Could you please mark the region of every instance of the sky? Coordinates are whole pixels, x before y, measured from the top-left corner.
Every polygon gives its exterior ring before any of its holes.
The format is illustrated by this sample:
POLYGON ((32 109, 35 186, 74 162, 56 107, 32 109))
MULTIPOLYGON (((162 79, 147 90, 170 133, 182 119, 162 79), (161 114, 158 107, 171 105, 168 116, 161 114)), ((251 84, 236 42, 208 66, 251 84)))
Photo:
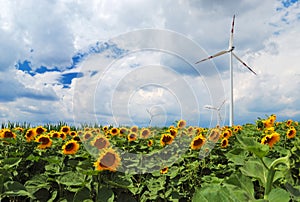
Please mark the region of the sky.
POLYGON ((167 126, 180 119, 185 119, 189 125, 208 127, 218 124, 227 125, 229 120, 229 54, 196 65, 195 62, 219 51, 227 49, 233 15, 235 15, 234 39, 235 53, 257 73, 256 77, 237 61, 233 59, 234 81, 234 124, 254 123, 258 117, 262 118, 275 113, 279 121, 290 119, 300 121, 300 72, 299 67, 300 43, 300 3, 296 0, 276 0, 272 1, 246 0, 211 1, 199 0, 168 0, 162 1, 140 0, 105 0, 99 1, 67 0, 53 1, 21 0, 0 1, 0 122, 28 122, 34 125, 63 122, 70 124, 95 123, 103 125, 112 125, 167 126), (206 109, 207 104, 219 108, 219 111, 206 109))

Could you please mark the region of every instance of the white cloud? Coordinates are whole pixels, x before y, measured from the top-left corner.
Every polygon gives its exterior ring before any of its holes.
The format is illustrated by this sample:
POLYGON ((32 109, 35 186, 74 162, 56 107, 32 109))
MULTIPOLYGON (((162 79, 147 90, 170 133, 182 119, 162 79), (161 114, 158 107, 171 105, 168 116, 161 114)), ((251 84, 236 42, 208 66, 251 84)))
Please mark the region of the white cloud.
MULTIPOLYGON (((258 73, 258 77, 253 77, 251 74, 241 73, 236 74, 236 101, 241 104, 237 109, 246 109, 247 112, 255 111, 257 116, 264 117, 264 113, 276 113, 283 118, 291 117, 292 118, 299 119, 300 109, 298 104, 300 95, 298 90, 300 86, 299 79, 300 72, 298 63, 299 59, 300 41, 298 36, 300 32, 299 25, 299 21, 295 21, 278 35, 273 35, 266 41, 264 49, 255 53, 251 54, 250 58, 252 58, 251 62, 253 67, 255 67, 258 73)), ((296 12, 299 13, 300 9, 296 12)))
MULTIPOLYGON (((115 107, 114 112, 119 114, 117 122, 127 122, 131 120, 149 120, 149 115, 145 108, 153 107, 153 111, 163 114, 152 123, 170 121, 166 117, 175 119, 182 109, 192 112, 186 119, 194 123, 199 109, 194 107, 197 102, 201 114, 200 121, 208 120, 212 112, 201 108, 206 104, 218 105, 224 98, 228 100, 228 94, 224 95, 223 83, 228 93, 228 57, 224 56, 214 60, 221 77, 216 72, 211 61, 195 66, 196 70, 189 66, 206 55, 193 43, 183 38, 192 39, 200 45, 210 54, 227 47, 232 16, 236 13, 235 39, 236 53, 257 71, 259 76, 255 77, 235 62, 234 69, 236 119, 248 121, 265 114, 273 112, 285 117, 300 118, 299 105, 299 69, 297 64, 299 53, 299 2, 287 8, 283 8, 280 1, 238 1, 232 0, 224 2, 219 0, 207 1, 139 1, 135 0, 119 1, 73 1, 69 0, 55 1, 8 1, 0 0, 0 63, 1 81, 10 78, 0 90, 2 101, 9 101, 0 111, 1 120, 27 119, 32 116, 31 121, 46 120, 45 113, 48 120, 72 120, 73 104, 73 91, 77 95, 81 95, 75 104, 80 109, 74 114, 85 120, 97 120, 94 116, 94 98, 98 103, 98 108, 101 112, 100 120, 105 123, 114 123, 111 108, 115 107), (159 49, 169 49, 169 52, 138 51, 111 65, 112 58, 107 58, 103 55, 92 55, 75 69, 65 70, 71 63, 72 56, 78 51, 82 51, 98 41, 106 41, 110 39, 123 49, 155 47, 159 49), (63 88, 58 81, 62 73, 58 72, 48 72, 32 76, 14 69, 16 62, 26 60, 30 61, 34 70, 42 65, 52 68, 56 66, 66 73, 82 71, 85 77, 73 79, 69 89, 63 88), (124 33, 145 28, 167 29, 182 34, 182 38, 167 34, 156 35, 132 34, 130 41, 114 40, 124 33), (155 71, 137 70, 133 72, 129 64, 135 66, 154 65, 155 71), (165 88, 143 87, 150 82, 169 87, 169 91, 165 88), (122 108, 129 101, 143 106, 137 108, 132 105, 126 110, 122 108), (113 107, 110 99, 110 95, 120 96, 113 107), (186 107, 178 107, 177 97, 186 107), (92 77, 88 76, 95 71, 99 72, 92 77), (98 89, 101 93, 94 97, 98 89), (106 75, 102 80, 102 84, 100 75, 106 75), (191 94, 197 98, 190 99, 191 94), (36 99, 40 96, 44 101, 36 99), (191 91, 184 91, 187 87, 191 91)), ((228 109, 228 103, 223 112, 228 109)))

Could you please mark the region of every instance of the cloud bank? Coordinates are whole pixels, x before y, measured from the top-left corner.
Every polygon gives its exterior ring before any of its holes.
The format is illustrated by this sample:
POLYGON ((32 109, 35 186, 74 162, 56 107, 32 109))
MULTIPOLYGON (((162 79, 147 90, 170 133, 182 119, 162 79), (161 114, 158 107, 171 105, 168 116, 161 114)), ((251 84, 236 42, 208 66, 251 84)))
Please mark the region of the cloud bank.
POLYGON ((298 1, 225 1, 164 1, 160 2, 148 1, 89 1, 38 1, 34 0, 22 1, 8 1, 0 0, 0 121, 28 121, 34 124, 63 121, 70 123, 95 121, 101 124, 131 124, 148 125, 152 112, 154 125, 168 125, 181 118, 185 118, 192 125, 208 126, 216 123, 217 115, 211 111, 203 109, 203 105, 210 104, 216 106, 227 100, 222 112, 226 124, 228 123, 229 73, 229 57, 223 56, 196 66, 193 62, 217 51, 227 48, 232 15, 236 13, 235 39, 236 53, 259 74, 256 78, 241 65, 234 61, 234 80, 235 124, 253 122, 256 118, 275 113, 281 121, 289 118, 300 120, 299 98, 299 78, 300 72, 298 67, 300 22, 300 10, 298 1), (142 30, 148 30, 142 35, 132 34, 130 40, 125 40, 126 33, 142 30), (161 36, 148 32, 153 29, 160 30, 161 36), (178 36, 187 40, 179 40, 178 36))

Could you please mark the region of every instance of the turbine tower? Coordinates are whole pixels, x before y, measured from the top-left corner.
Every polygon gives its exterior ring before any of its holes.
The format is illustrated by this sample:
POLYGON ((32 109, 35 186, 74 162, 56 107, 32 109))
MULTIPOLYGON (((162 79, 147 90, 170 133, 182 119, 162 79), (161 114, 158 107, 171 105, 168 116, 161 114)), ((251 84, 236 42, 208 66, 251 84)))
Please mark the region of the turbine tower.
POLYGON ((231 29, 229 42, 229 46, 227 50, 224 50, 217 53, 201 60, 195 63, 196 64, 222 55, 228 53, 230 53, 230 60, 229 64, 230 68, 230 101, 229 122, 229 126, 233 126, 234 122, 234 118, 233 95, 233 57, 235 58, 241 63, 250 71, 254 74, 256 75, 256 73, 244 62, 233 52, 234 48, 233 43, 234 23, 235 19, 235 14, 233 17, 231 29))

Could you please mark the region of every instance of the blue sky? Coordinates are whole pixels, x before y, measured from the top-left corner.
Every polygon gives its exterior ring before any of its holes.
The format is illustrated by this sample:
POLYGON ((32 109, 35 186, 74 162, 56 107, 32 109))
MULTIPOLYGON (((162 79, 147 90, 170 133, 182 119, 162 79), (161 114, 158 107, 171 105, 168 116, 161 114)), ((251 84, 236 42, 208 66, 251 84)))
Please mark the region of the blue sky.
POLYGON ((234 88, 235 124, 254 123, 257 117, 263 118, 267 115, 276 114, 279 120, 293 119, 300 121, 300 72, 299 67, 300 43, 300 4, 297 0, 281 1, 236 0, 222 1, 215 0, 209 1, 200 0, 172 1, 129 0, 125 1, 74 1, 66 0, 58 1, 14 0, 8 1, 0 0, 0 122, 14 121, 21 122, 27 121, 34 125, 64 121, 71 124, 90 123, 121 125, 147 125, 152 117, 152 125, 168 125, 181 118, 186 119, 189 125, 211 126, 217 123, 217 114, 204 108, 205 105, 219 106, 224 100, 226 101, 220 112, 224 124, 228 124, 229 94, 229 57, 225 55, 198 65, 193 63, 208 55, 227 48, 232 17, 236 15, 234 39, 235 53, 255 70, 259 76, 254 76, 234 60, 234 88))

